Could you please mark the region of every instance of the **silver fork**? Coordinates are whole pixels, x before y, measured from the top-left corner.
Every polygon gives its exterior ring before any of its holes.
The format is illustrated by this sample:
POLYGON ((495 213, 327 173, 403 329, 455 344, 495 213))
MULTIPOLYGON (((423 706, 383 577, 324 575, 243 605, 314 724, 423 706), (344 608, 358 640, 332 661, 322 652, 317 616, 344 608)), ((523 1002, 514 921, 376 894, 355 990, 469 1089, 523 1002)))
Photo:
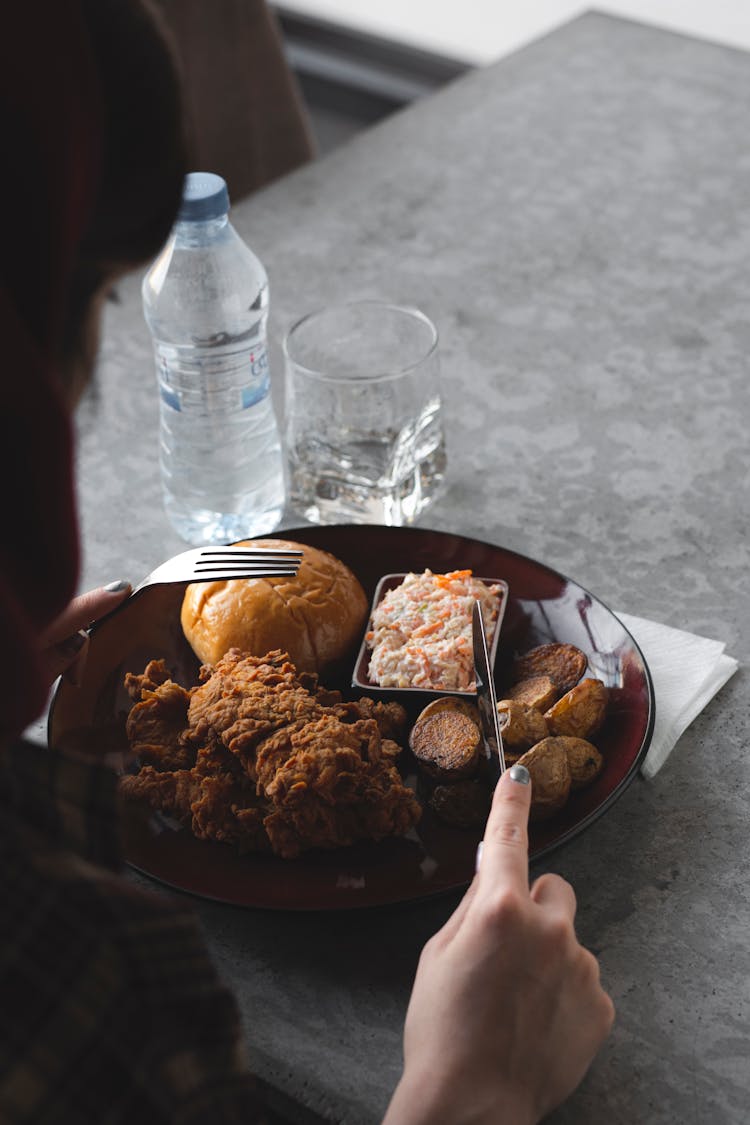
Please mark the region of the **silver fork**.
POLYGON ((133 591, 131 598, 148 586, 156 584, 226 580, 246 578, 263 578, 293 576, 297 574, 303 553, 301 550, 230 546, 195 548, 173 557, 159 566, 144 578, 133 591))
POLYGON ((81 633, 88 636, 111 617, 120 612, 148 587, 160 584, 226 580, 248 578, 293 577, 297 574, 303 554, 302 550, 230 546, 191 549, 169 559, 147 575, 117 608, 100 618, 81 633))

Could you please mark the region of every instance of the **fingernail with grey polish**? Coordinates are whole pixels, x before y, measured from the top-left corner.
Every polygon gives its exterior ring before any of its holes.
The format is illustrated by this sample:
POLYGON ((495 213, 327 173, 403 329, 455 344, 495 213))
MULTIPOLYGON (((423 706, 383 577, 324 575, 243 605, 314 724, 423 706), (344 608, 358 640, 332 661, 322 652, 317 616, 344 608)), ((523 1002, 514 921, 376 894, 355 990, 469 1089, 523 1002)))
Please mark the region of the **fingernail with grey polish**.
POLYGON ((481 863, 483 848, 483 841, 480 841, 477 847, 476 853, 475 864, 475 872, 478 872, 481 863))
POLYGON ((119 593, 129 588, 130 584, 127 580, 121 579, 109 583, 103 586, 103 588, 106 592, 113 593, 119 593))
POLYGON ((509 775, 513 781, 520 784, 527 785, 530 783, 530 776, 529 772, 525 766, 518 764, 514 764, 509 771, 509 775))

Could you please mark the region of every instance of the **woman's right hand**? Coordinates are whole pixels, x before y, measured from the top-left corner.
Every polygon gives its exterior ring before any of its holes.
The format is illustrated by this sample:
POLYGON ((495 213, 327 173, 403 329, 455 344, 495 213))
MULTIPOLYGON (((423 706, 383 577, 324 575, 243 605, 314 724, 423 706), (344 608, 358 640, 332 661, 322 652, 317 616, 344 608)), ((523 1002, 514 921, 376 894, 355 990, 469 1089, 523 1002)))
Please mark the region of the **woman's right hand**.
POLYGON ((571 886, 557 875, 544 875, 529 888, 527 828, 531 791, 527 770, 515 767, 504 774, 496 788, 477 874, 462 902, 443 928, 427 943, 421 956, 405 1024, 403 1076, 394 1094, 384 1125, 484 1123, 532 1125, 561 1103, 578 1085, 613 1024, 613 1002, 601 986, 597 959, 577 942, 574 927, 576 900, 571 886))

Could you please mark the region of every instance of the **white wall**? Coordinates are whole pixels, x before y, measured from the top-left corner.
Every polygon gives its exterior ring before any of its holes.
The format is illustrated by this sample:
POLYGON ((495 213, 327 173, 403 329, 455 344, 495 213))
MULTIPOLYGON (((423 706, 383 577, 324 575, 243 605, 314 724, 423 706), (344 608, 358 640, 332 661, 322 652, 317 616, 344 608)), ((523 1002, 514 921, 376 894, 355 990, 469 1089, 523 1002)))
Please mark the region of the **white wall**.
POLYGON ((580 3, 575 0, 278 0, 285 9, 308 15, 476 64, 488 63, 591 8, 750 50, 750 0, 602 0, 596 3, 580 3))

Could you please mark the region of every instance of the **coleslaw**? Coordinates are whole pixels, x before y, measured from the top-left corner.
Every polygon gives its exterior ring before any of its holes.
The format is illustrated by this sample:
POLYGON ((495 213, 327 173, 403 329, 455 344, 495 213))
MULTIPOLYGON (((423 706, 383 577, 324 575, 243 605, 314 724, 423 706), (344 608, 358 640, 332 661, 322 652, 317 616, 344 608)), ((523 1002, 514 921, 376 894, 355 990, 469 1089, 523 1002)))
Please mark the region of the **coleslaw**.
POLYGON ((409 573, 400 585, 388 591, 373 611, 371 627, 366 636, 367 647, 371 650, 369 678, 382 687, 420 688, 432 690, 475 691, 471 617, 474 602, 479 601, 488 645, 491 646, 499 613, 502 587, 473 577, 472 570, 459 570, 437 575, 427 568, 422 574, 409 573))

